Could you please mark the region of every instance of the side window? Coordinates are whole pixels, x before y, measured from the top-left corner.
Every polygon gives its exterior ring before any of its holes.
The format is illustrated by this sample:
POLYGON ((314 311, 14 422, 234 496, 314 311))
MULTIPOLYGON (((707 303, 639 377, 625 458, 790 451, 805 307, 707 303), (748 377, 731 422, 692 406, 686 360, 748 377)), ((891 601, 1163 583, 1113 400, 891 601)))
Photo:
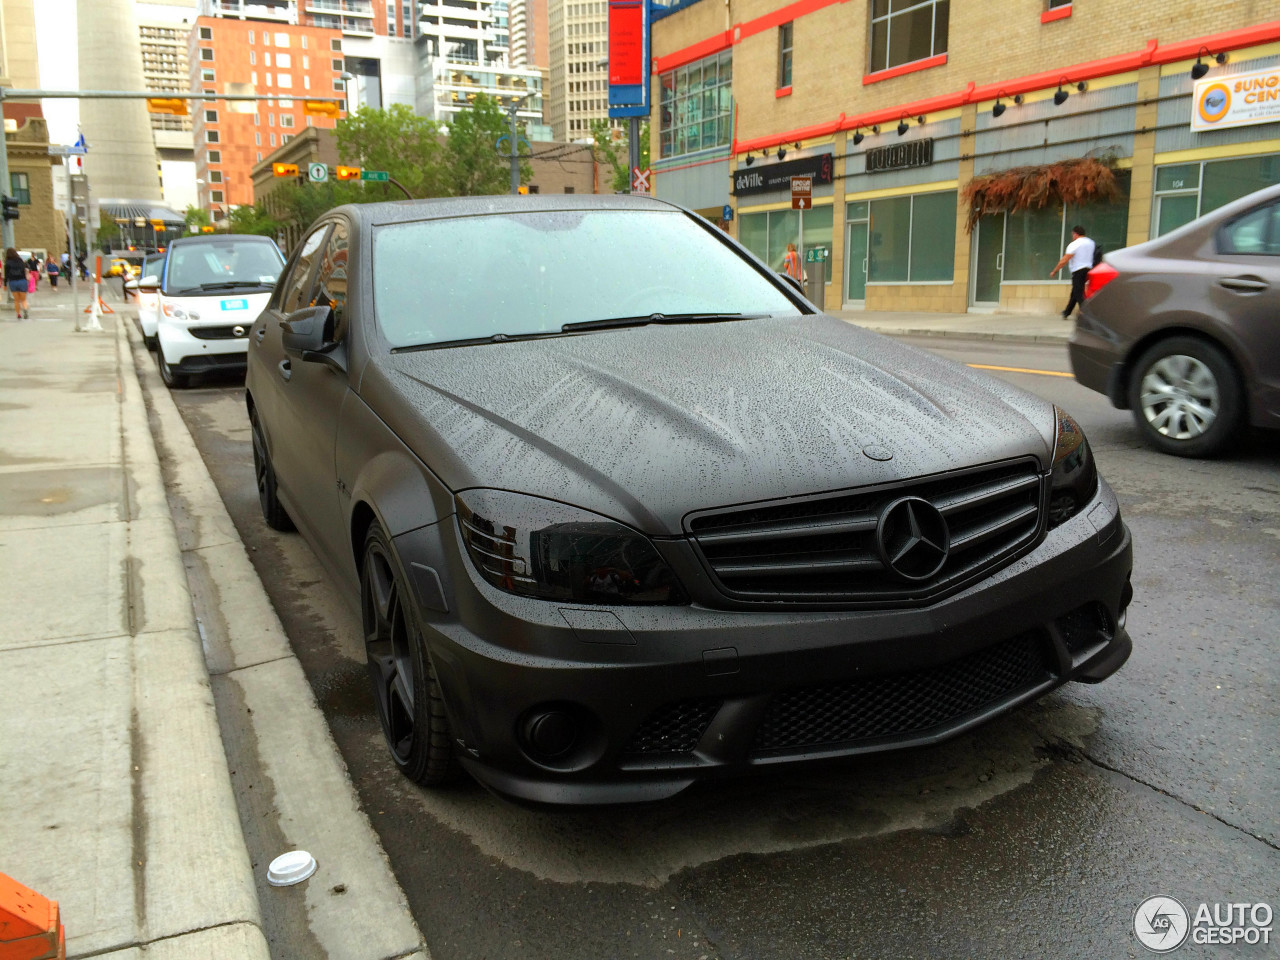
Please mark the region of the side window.
POLYGON ((347 309, 348 273, 348 227, 344 221, 337 220, 327 242, 320 263, 314 298, 315 306, 330 306, 331 313, 326 325, 325 342, 340 342, 345 338, 348 324, 347 309))
POLYGON ((299 255, 284 281, 284 292, 280 302, 280 311, 286 315, 309 305, 310 282, 316 257, 329 225, 325 224, 314 231, 306 238, 299 255))
POLYGON ((1275 203, 1247 213, 1222 228, 1221 239, 1222 253, 1244 255, 1280 255, 1280 203, 1275 203))

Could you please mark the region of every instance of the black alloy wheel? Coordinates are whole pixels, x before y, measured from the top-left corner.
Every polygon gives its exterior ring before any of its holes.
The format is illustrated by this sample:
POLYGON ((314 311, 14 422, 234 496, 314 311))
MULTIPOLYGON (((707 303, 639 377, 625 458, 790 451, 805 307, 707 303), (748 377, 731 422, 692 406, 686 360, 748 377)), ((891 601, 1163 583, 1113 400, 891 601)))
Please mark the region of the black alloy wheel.
POLYGON ((1208 457, 1223 452, 1238 436, 1243 410, 1240 378, 1231 362, 1221 349, 1209 341, 1193 336, 1172 336, 1153 344, 1142 353, 1131 368, 1128 387, 1130 408, 1143 439, 1152 447, 1166 453, 1189 457, 1208 457))
POLYGON ((182 389, 188 387, 190 382, 189 375, 179 373, 173 370, 166 360, 162 349, 157 349, 156 354, 160 375, 165 385, 171 389, 182 389))
POLYGON ((439 685, 417 621, 408 592, 386 535, 375 522, 367 532, 361 575, 361 605, 368 669, 378 715, 390 752, 398 767, 410 780, 427 787, 446 783, 456 778, 458 767, 439 685))
POLYGON ((277 483, 257 413, 255 408, 250 413, 254 467, 258 496, 263 517, 268 526, 279 531, 289 531, 294 529, 293 522, 278 498, 277 483))

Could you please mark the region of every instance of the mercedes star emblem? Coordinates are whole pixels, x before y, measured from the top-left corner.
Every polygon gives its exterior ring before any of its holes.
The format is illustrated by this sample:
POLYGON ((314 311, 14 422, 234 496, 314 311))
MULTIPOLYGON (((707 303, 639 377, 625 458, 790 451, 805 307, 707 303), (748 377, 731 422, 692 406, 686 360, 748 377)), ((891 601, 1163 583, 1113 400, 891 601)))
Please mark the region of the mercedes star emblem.
POLYGON ((949 555, 950 535, 946 521, 939 510, 926 500, 919 497, 903 497, 887 505, 880 514, 876 532, 877 545, 881 559, 887 568, 906 581, 923 581, 935 576, 943 567, 949 555))

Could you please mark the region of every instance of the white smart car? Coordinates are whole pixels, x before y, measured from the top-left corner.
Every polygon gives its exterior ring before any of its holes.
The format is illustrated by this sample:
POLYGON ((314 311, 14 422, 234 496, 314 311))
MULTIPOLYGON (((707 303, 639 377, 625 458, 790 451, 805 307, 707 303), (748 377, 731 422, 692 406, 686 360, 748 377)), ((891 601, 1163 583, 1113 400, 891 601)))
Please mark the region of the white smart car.
POLYGON ((275 243, 270 238, 248 235, 220 235, 184 238, 174 241, 168 248, 160 278, 145 278, 139 285, 140 293, 157 293, 157 360, 163 381, 172 388, 187 386, 191 376, 217 369, 245 369, 249 328, 266 305, 285 261, 275 243))
POLYGON ((149 280, 158 285, 165 258, 165 254, 161 253, 148 256, 144 259, 140 276, 126 282, 126 288, 137 293, 138 299, 138 316, 144 342, 148 349, 155 350, 157 342, 158 312, 159 291, 140 290, 139 285, 149 280))

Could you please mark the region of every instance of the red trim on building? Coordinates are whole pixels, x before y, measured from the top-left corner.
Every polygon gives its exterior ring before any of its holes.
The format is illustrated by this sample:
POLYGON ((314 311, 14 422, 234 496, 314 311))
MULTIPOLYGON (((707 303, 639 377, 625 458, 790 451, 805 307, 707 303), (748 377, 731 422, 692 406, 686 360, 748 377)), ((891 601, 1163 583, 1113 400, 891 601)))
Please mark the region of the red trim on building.
POLYGON ((811 138, 829 136, 837 132, 897 120, 903 115, 916 116, 954 108, 1003 96, 1007 97, 1057 86, 1060 80, 1068 84, 1134 71, 1144 66, 1165 64, 1194 58, 1204 45, 1216 52, 1234 50, 1280 41, 1280 20, 1161 46, 1158 40, 1149 40, 1146 49, 978 87, 971 82, 961 91, 851 116, 842 113, 838 119, 800 129, 743 140, 734 139, 733 150, 735 154, 765 149, 776 145, 811 138))
POLYGON ((835 4, 849 2, 849 0, 798 0, 779 9, 750 20, 734 24, 730 29, 670 54, 653 60, 653 72, 659 74, 722 51, 746 38, 776 27, 835 4))
POLYGON ((864 75, 862 79, 862 85, 868 85, 900 76, 947 64, 947 53, 943 54, 880 71, 864 75))
POLYGON ((1040 19, 1042 24, 1053 22, 1071 17, 1072 13, 1072 4, 1067 4, 1043 12, 1040 19))
POLYGON ((787 86, 779 88, 775 91, 775 98, 782 98, 791 95, 793 89, 791 85, 787 85, 787 86))

